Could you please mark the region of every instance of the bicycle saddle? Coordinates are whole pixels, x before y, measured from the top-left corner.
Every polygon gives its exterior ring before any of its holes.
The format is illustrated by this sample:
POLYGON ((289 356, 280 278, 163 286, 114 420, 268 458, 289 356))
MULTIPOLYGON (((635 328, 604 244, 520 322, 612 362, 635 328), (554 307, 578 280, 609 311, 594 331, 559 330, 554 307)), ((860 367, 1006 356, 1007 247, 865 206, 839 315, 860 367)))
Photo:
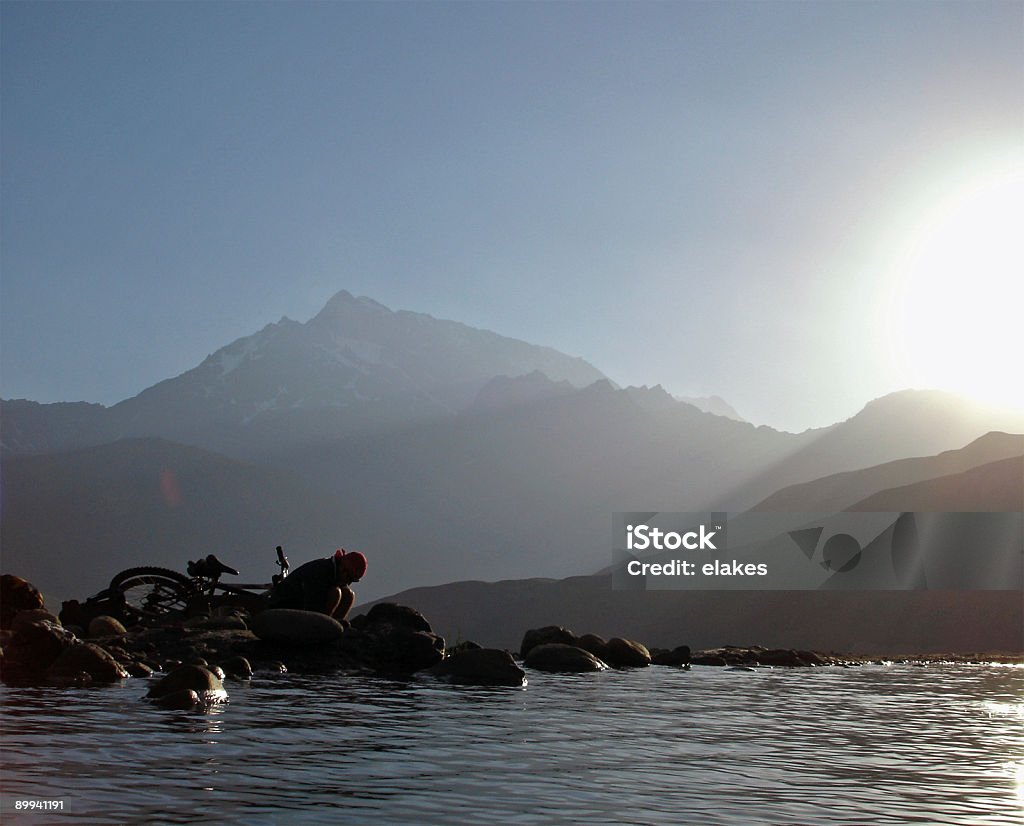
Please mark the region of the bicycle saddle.
POLYGON ((187 570, 190 576, 203 577, 211 579, 218 579, 221 575, 226 573, 236 575, 240 574, 237 570, 228 566, 223 563, 213 554, 209 554, 206 558, 188 562, 187 570))

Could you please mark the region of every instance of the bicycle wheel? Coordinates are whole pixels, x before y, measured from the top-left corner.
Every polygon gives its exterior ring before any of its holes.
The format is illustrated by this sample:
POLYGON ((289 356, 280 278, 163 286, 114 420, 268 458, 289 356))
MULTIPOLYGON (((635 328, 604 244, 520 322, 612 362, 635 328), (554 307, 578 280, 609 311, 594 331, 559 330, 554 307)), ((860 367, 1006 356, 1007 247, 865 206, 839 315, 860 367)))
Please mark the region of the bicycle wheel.
POLYGON ((159 618, 166 618, 170 615, 183 613, 194 593, 193 583, 188 578, 172 570, 158 567, 143 566, 122 571, 111 580, 110 588, 120 591, 125 596, 125 610, 141 621, 159 618))

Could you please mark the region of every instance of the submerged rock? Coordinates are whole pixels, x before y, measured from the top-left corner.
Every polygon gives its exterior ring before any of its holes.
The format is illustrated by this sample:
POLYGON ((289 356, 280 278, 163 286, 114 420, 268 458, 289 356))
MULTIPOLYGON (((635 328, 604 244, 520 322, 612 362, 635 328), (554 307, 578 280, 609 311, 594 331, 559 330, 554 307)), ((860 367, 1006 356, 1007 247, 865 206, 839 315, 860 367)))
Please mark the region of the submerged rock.
POLYGON ((532 647, 524 660, 524 666, 538 670, 549 672, 590 672, 606 670, 607 665, 588 651, 575 646, 558 643, 549 643, 532 647))
POLYGON ((651 661, 653 665, 676 667, 683 667, 688 665, 691 661, 691 650, 688 646, 683 645, 669 651, 660 652, 652 657, 651 661))
POLYGON ((146 694, 148 698, 163 705, 169 704, 169 707, 179 708, 197 704, 205 705, 226 702, 228 698, 221 679, 207 668, 193 665, 184 665, 177 668, 153 685, 146 694), (192 692, 196 697, 190 704, 185 702, 192 696, 187 692, 192 692))
POLYGON ((181 689, 153 699, 154 703, 168 709, 188 710, 204 704, 198 693, 192 689, 181 689))
POLYGON ((248 659, 242 656, 235 656, 224 661, 222 666, 226 676, 236 679, 247 680, 252 678, 253 674, 253 669, 251 664, 248 659))
POLYGON ((789 667, 807 667, 823 664, 820 658, 812 652, 803 652, 790 649, 773 649, 756 653, 756 660, 759 664, 766 665, 789 667))
POLYGON ((434 673, 455 683, 473 685, 522 686, 526 684, 526 675, 507 651, 495 649, 465 648, 447 657, 434 669, 434 673))

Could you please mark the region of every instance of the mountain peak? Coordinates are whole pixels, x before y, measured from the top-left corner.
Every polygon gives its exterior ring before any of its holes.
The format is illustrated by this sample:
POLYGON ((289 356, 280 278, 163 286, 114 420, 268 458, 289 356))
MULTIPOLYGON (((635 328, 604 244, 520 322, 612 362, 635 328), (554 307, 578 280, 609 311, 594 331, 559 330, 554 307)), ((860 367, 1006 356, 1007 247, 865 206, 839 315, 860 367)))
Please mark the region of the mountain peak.
POLYGON ((342 289, 330 298, 322 309, 313 320, 323 317, 334 318, 360 312, 374 312, 380 314, 392 314, 393 310, 366 296, 355 297, 351 292, 342 289))

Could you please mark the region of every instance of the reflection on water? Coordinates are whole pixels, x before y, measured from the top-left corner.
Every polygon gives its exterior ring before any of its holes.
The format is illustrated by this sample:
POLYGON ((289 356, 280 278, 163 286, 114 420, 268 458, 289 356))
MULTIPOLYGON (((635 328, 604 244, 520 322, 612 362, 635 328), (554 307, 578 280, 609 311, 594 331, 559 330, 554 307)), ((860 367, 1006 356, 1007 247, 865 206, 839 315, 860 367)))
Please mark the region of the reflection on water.
POLYGON ((592 823, 817 824, 1020 824, 1024 810, 1024 668, 948 665, 741 671, 700 668, 687 672, 660 668, 574 677, 531 673, 528 689, 456 688, 425 679, 401 683, 363 677, 275 675, 228 685, 231 702, 204 713, 160 710, 141 701, 147 686, 137 679, 111 688, 62 691, 3 687, 2 821, 17 822, 192 822, 489 823, 592 823), (17 799, 63 799, 63 813, 27 816, 13 809, 17 799))

